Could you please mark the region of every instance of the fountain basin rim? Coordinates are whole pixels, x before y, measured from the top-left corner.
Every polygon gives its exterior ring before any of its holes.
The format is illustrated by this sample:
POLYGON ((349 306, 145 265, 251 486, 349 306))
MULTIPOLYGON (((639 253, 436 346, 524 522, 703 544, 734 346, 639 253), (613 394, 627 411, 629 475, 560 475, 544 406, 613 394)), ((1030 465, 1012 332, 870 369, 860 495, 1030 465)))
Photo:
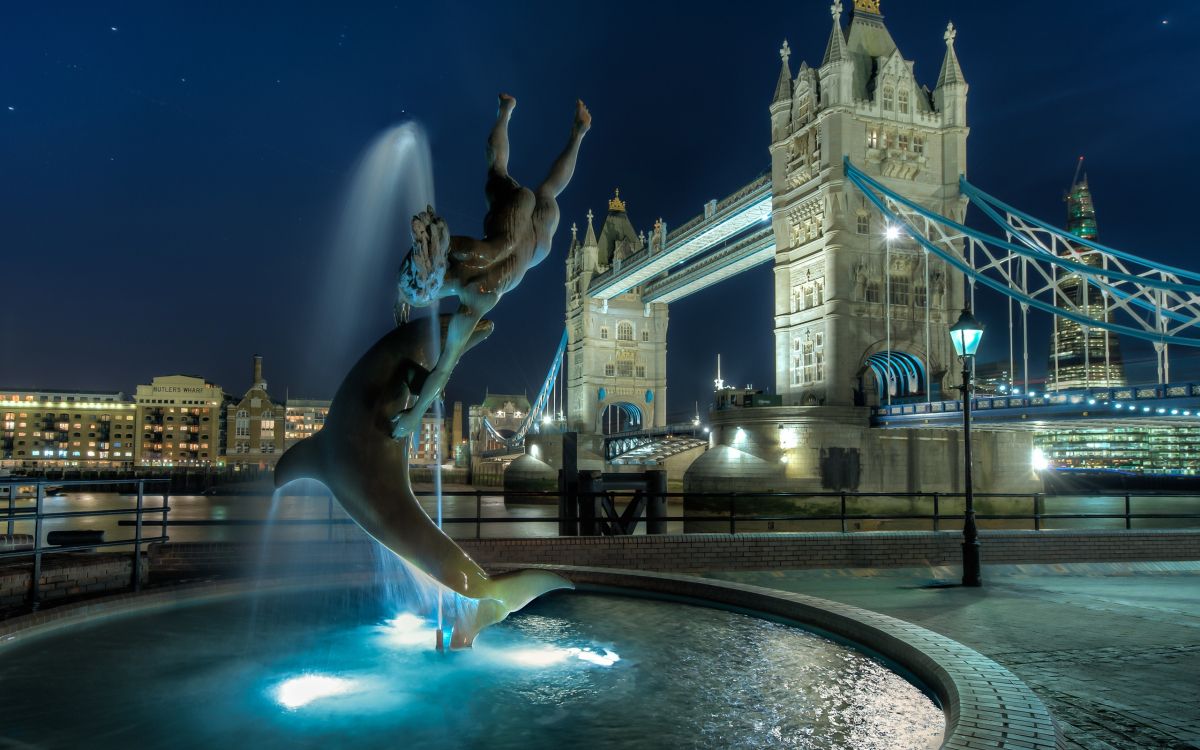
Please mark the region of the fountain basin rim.
MULTIPOLYGON (((551 565, 494 566, 498 569, 521 567, 553 571, 570 579, 580 590, 634 595, 718 607, 789 622, 879 656, 913 676, 919 687, 929 690, 940 704, 947 720, 942 748, 970 749, 997 748, 1057 748, 1058 731, 1049 712, 1034 692, 1003 666, 958 642, 908 622, 860 608, 810 596, 756 586, 689 575, 630 570, 551 565)), ((220 601, 251 594, 279 595, 335 586, 368 586, 374 583, 373 573, 357 572, 305 578, 283 578, 260 581, 235 580, 186 583, 135 593, 125 593, 61 606, 0 622, 0 653, 7 646, 47 636, 94 620, 145 614, 159 610, 220 601)))

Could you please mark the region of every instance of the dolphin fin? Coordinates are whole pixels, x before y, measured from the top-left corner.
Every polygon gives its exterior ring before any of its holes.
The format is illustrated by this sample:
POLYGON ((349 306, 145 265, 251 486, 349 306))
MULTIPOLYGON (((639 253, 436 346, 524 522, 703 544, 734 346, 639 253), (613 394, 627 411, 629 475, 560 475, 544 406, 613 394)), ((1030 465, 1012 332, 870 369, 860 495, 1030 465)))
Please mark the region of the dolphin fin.
POLYGON ((504 620, 510 613, 521 609, 532 600, 547 592, 558 589, 573 589, 574 585, 563 577, 547 571, 533 569, 509 572, 490 577, 487 596, 476 600, 459 598, 454 620, 450 647, 454 649, 469 648, 480 631, 489 626, 504 620))
POLYGON ((274 484, 277 489, 290 482, 299 479, 322 479, 323 451, 319 442, 320 432, 295 444, 284 453, 276 465, 274 473, 274 484))

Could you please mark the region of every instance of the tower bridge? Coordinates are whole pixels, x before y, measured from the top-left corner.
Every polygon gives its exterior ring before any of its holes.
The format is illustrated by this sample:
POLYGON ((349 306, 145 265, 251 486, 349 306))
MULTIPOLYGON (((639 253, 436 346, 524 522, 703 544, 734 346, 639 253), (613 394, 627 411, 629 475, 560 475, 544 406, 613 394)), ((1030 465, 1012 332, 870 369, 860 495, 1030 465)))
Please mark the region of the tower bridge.
POLYGON ((958 59, 954 26, 945 27, 943 60, 934 87, 922 84, 887 29, 877 1, 855 0, 848 24, 840 1, 833 2, 831 32, 819 65, 792 67, 788 42, 779 49, 781 67, 769 108, 771 169, 672 231, 659 218, 648 233, 636 231, 618 191, 599 229, 589 210, 582 232, 573 224, 566 262, 564 335, 540 396, 520 435, 573 431, 596 461, 620 459, 625 448, 653 459, 655 438, 680 446, 687 428, 666 423, 668 304, 770 260, 774 269, 775 405, 712 411, 709 448, 689 465, 684 486, 700 489, 826 489, 955 491, 962 465, 959 423, 962 405, 946 396, 957 388, 957 359, 946 331, 963 307, 984 302, 1008 305, 1012 386, 1023 381, 1024 394, 974 401, 982 429, 976 451, 975 478, 992 491, 1029 491, 1041 483, 1032 469, 1030 432, 1013 427, 1043 424, 1100 425, 1157 419, 1200 424, 1200 390, 1190 384, 1168 385, 1170 346, 1200 346, 1200 274, 1155 263, 1096 243, 1093 214, 1083 217, 1086 231, 1066 232, 995 199, 967 181, 967 83, 958 59), (1057 344, 1061 331, 1084 343, 1060 394, 1029 392, 1029 320, 1035 314, 1051 315, 1057 344), (1125 388, 1107 354, 1116 335, 1151 341, 1158 356, 1158 384, 1125 388), (987 232, 967 225, 968 205, 992 225, 987 232), (1101 370, 1087 361, 1093 350, 1106 359, 1101 370))

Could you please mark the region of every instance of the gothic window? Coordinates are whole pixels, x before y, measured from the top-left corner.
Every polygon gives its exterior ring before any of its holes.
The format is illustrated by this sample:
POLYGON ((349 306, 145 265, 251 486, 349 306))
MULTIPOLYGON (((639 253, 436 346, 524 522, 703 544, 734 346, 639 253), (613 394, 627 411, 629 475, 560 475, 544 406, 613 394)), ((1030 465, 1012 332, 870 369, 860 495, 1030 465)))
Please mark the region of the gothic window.
POLYGON ((891 144, 892 138, 890 133, 885 130, 880 133, 880 148, 885 150, 889 148, 891 144))
POLYGON ((649 330, 644 328, 641 334, 641 339, 644 343, 649 341, 649 330))
POLYGON ((866 302, 871 303, 878 303, 881 301, 880 294, 880 284, 878 280, 873 280, 866 283, 865 294, 866 302))
POLYGON ((870 231, 870 219, 868 214, 864 213, 860 213, 857 217, 857 225, 856 230, 859 235, 868 235, 870 231))
POLYGON ((894 89, 892 85, 888 85, 883 87, 882 100, 882 105, 884 110, 890 111, 894 109, 894 89))
POLYGON ((913 297, 915 306, 919 308, 924 308, 927 303, 927 291, 925 286, 921 285, 914 286, 914 292, 913 297))
POLYGON ((605 376, 610 377, 615 376, 615 365, 611 362, 605 364, 604 368, 604 372, 605 376))
POLYGON ((634 363, 629 360, 622 360, 617 363, 618 367, 618 376, 626 378, 633 377, 634 371, 634 363))
POLYGON ((912 150, 914 154, 924 154, 925 138, 921 135, 914 135, 912 143, 912 150))
POLYGON ((646 367, 643 365, 636 365, 636 376, 639 378, 646 378, 646 367))
POLYGON ((802 341, 798 337, 792 340, 791 367, 791 384, 794 386, 801 384, 802 363, 801 358, 802 341))
POLYGON ((909 134, 900 134, 898 137, 898 148, 902 151, 909 151, 909 134))
POLYGON ((238 410, 235 419, 235 437, 249 437, 249 418, 247 410, 238 410))
POLYGON ((824 381, 823 333, 817 333, 810 336, 806 336, 801 342, 800 356, 801 372, 800 376, 801 384, 810 384, 824 381))
POLYGON ((634 341, 634 332, 633 325, 626 321, 621 321, 617 327, 617 339, 623 341, 634 341))
POLYGON ((894 305, 902 305, 906 306, 910 304, 912 283, 910 278, 906 275, 894 275, 889 278, 890 296, 890 302, 894 305))
POLYGON ((868 148, 878 148, 879 144, 879 130, 874 128, 867 131, 867 144, 868 148))
POLYGON ((600 338, 603 340, 607 340, 609 337, 609 332, 607 327, 600 327, 600 338))
POLYGON ((909 91, 907 87, 902 86, 898 93, 899 112, 906 115, 909 111, 909 91))

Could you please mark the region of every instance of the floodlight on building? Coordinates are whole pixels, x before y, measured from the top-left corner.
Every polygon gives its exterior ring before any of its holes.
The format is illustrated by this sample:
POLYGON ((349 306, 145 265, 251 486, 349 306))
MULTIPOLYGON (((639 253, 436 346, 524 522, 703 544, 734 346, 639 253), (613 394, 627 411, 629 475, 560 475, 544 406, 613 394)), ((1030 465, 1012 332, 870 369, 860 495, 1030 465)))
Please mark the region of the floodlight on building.
POLYGON ((900 237, 901 231, 897 225, 892 224, 888 224, 885 231, 885 238, 890 241, 896 240, 900 237))

